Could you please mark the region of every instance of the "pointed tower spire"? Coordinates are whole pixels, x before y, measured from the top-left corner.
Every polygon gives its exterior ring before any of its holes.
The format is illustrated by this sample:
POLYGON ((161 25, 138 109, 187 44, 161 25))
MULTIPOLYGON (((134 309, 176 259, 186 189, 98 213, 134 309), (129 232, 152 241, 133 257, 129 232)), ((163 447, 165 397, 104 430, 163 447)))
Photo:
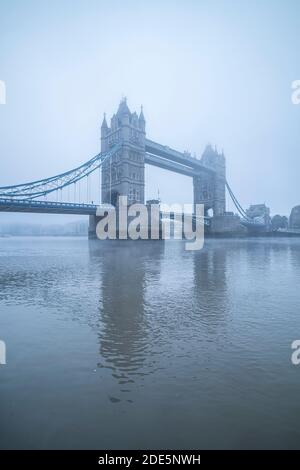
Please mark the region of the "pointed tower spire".
POLYGON ((107 124, 106 117, 106 113, 104 113, 103 121, 101 127, 101 139, 104 139, 109 131, 109 128, 107 124))
POLYGON ((119 105, 119 107, 117 112, 117 116, 120 117, 124 116, 125 115, 131 115, 130 111, 127 104, 127 98, 125 97, 123 97, 119 105))
POLYGON ((104 113, 103 121, 101 127, 103 129, 108 129, 108 127, 106 119, 106 113, 104 113))
POLYGON ((145 122, 144 114, 143 113, 143 105, 141 105, 141 109, 139 117, 139 121, 141 122, 145 122))
POLYGON ((143 112, 143 107, 141 104, 141 109, 139 117, 139 125, 140 129, 142 129, 145 133, 145 120, 143 112))

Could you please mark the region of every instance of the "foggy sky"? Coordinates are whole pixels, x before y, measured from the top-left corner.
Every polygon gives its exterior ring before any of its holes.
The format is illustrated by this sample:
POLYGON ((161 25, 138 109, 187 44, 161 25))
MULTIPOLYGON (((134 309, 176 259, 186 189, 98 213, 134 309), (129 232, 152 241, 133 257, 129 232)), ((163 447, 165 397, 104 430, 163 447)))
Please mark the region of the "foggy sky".
MULTIPOLYGON (((273 213, 289 214, 292 206, 299 204, 300 107, 291 103, 291 82, 300 78, 300 3, 296 0, 235 1, 189 0, 179 1, 77 0, 31 1, 0 0, 0 79, 6 82, 8 104, 0 106, 0 185, 13 184, 52 175, 74 167, 98 153, 100 148, 100 127, 104 110, 109 118, 116 110, 122 96, 126 96, 131 112, 144 105, 147 137, 182 151, 186 149, 200 156, 208 142, 224 150, 227 161, 227 178, 235 194, 245 208, 252 203, 267 203, 273 213)), ((146 166, 146 197, 156 197, 158 189, 163 202, 192 202, 192 179, 146 166)), ((33 221, 33 215, 0 215, 0 221, 12 217, 33 221)), ((228 209, 234 208, 229 202, 228 209)))

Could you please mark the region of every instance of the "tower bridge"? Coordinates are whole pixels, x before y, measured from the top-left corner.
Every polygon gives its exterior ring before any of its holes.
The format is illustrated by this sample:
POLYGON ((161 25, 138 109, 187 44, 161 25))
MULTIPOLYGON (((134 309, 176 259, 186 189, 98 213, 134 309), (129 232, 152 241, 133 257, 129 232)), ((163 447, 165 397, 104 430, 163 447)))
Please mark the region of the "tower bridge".
POLYGON ((116 204, 119 196, 127 196, 129 204, 145 202, 145 164, 151 165, 191 177, 193 185, 194 204, 203 204, 206 217, 211 209, 213 216, 212 221, 219 220, 228 225, 230 219, 226 215, 226 187, 241 216, 244 223, 252 223, 234 196, 226 181, 226 162, 224 154, 220 153, 209 145, 204 151, 201 159, 194 158, 188 152, 181 152, 146 138, 146 123, 142 107, 139 114, 130 111, 125 98, 120 103, 117 111, 112 117, 108 126, 105 114, 101 127, 101 152, 78 167, 57 175, 32 182, 0 187, 0 211, 15 212, 49 213, 66 214, 81 214, 90 216, 90 225, 94 227, 96 220, 96 209, 99 204, 116 204), (100 186, 101 199, 95 203, 89 200, 89 178, 99 170, 99 180, 96 184, 100 186), (80 191, 80 186, 83 182, 86 186, 86 200, 76 194, 76 187, 80 191), (69 195, 67 199, 64 192, 72 187, 74 191, 73 202, 69 195))
POLYGON ((115 144, 122 142, 122 146, 110 160, 103 165, 102 176, 102 202, 111 202, 112 194, 119 195, 127 195, 129 202, 139 202, 144 203, 144 196, 145 182, 144 169, 146 163, 152 165, 192 177, 194 188, 194 204, 201 203, 205 205, 205 211, 212 209, 214 215, 223 215, 226 209, 225 192, 225 160, 224 153, 220 154, 210 146, 206 148, 201 160, 192 157, 188 154, 180 152, 146 138, 146 125, 142 108, 139 117, 136 112, 131 113, 125 98, 120 104, 117 113, 112 116, 109 128, 105 115, 101 128, 101 150, 104 154, 115 144))

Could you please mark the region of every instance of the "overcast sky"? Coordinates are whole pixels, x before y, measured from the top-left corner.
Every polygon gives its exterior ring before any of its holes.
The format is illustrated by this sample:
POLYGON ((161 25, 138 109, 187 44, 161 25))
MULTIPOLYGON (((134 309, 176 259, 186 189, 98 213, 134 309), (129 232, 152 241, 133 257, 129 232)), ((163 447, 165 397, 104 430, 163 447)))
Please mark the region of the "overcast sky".
MULTIPOLYGON (((32 1, 0 0, 0 79, 5 81, 7 89, 7 105, 0 105, 0 185, 17 183, 47 176, 72 168, 97 153, 100 147, 100 127, 104 110, 110 116, 116 110, 122 96, 126 95, 130 109, 139 111, 140 103, 144 105, 147 137, 180 150, 187 149, 200 155, 209 142, 224 150, 227 160, 227 178, 242 206, 264 202, 276 213, 289 214, 291 207, 300 203, 299 181, 300 167, 300 107, 291 103, 291 82, 300 78, 300 4, 298 0, 233 1, 193 0, 138 1, 90 0, 80 1, 72 0, 32 1)), ((156 197, 158 188, 163 202, 192 202, 192 179, 147 166, 146 173, 146 197, 156 197)), ((24 220, 32 221, 34 217, 28 214, 24 220)), ((0 223, 9 216, 1 214, 0 223)))

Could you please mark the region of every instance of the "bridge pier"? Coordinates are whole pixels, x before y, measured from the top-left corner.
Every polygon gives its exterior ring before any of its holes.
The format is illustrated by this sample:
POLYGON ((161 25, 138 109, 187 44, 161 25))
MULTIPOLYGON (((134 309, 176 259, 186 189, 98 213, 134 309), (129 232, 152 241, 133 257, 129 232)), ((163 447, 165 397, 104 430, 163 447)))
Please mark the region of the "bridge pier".
POLYGON ((97 238, 96 234, 97 216, 95 215, 89 215, 88 235, 88 238, 91 239, 95 239, 97 238))

